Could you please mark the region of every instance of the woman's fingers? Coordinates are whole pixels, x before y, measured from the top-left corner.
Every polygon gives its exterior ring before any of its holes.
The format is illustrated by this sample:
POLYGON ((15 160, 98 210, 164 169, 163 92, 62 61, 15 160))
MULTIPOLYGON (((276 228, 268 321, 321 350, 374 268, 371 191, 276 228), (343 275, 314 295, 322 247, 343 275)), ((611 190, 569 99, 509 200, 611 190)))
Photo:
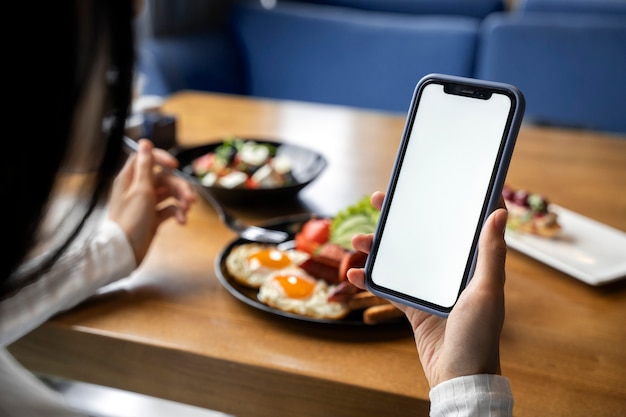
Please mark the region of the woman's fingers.
POLYGON ((150 141, 141 139, 138 143, 138 149, 136 154, 136 158, 134 172, 134 180, 139 184, 146 186, 150 186, 154 184, 153 169, 155 162, 153 154, 153 145, 150 141))
POLYGON ((178 222, 182 224, 186 222, 187 211, 196 200, 196 196, 190 184, 181 178, 173 176, 168 170, 178 168, 178 161, 170 154, 162 149, 155 148, 149 140, 140 140, 135 164, 128 164, 134 167, 134 180, 138 186, 153 190, 156 200, 157 224, 161 223, 170 217, 175 217, 178 222))
POLYGON ((196 200, 196 196, 190 184, 181 178, 173 176, 165 171, 161 171, 156 176, 157 206, 161 209, 166 206, 163 205, 166 201, 171 208, 160 214, 160 217, 167 215, 163 220, 170 216, 175 216, 179 223, 183 224, 186 220, 186 214, 192 205, 196 200))
POLYGON ((157 163, 172 169, 178 168, 179 164, 178 160, 172 155, 166 151, 162 149, 158 148, 153 148, 153 155, 157 163))
POLYGON ((380 191, 375 191, 372 195, 370 200, 374 208, 378 209, 376 210, 381 210, 383 202, 386 194, 380 191))

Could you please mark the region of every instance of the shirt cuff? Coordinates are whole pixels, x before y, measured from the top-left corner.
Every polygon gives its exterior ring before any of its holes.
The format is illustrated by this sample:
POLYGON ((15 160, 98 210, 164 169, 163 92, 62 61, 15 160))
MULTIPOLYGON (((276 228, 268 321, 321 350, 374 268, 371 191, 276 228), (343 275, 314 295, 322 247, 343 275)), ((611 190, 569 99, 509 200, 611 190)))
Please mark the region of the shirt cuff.
POLYGON ((458 417, 469 416, 512 416, 513 398, 509 380, 499 375, 481 374, 460 377, 445 381, 437 385, 430 390, 431 410, 431 417, 449 416, 453 415, 458 417))
POLYGON ((133 249, 125 233, 117 223, 107 218, 101 225, 95 238, 94 244, 97 245, 104 255, 112 259, 116 259, 115 266, 109 275, 116 279, 130 274, 137 266, 133 249))

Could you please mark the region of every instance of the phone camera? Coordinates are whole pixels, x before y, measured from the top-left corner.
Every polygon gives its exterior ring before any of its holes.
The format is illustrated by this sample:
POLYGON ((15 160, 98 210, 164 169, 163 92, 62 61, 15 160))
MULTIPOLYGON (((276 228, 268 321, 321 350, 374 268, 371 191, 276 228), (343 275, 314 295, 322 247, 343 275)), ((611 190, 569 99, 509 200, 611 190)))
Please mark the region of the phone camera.
POLYGON ((491 92, 484 90, 480 89, 482 90, 477 90, 477 97, 481 99, 489 99, 491 96, 491 92))

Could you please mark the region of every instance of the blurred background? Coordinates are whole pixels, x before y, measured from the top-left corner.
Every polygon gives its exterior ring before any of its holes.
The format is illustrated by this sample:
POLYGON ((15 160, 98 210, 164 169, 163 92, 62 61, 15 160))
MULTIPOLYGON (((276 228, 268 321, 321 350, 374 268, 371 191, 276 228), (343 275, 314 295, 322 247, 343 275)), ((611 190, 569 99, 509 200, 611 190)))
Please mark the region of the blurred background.
POLYGON ((318 102, 398 113, 406 113, 416 83, 424 75, 434 72, 512 83, 522 90, 527 99, 526 122, 626 134, 626 76, 626 0, 267 0, 146 0, 137 22, 141 94, 164 97, 180 90, 191 89, 269 98, 318 102))

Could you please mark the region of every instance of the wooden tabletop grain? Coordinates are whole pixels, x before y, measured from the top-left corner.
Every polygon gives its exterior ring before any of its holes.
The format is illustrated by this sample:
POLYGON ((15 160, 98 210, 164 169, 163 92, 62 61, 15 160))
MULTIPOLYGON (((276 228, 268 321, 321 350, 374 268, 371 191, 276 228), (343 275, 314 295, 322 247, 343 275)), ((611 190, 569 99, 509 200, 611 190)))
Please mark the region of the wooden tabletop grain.
MULTIPOLYGON (((215 262, 223 248, 236 237, 221 224, 210 206, 201 200, 192 210, 185 228, 169 222, 160 230, 146 261, 133 275, 76 308, 53 319, 10 347, 11 352, 33 371, 131 390, 242 416, 428 416, 428 386, 421 369, 409 325, 345 326, 314 323, 280 317, 251 307, 232 296, 216 279, 215 262)), ((617 416, 626 411, 626 280, 598 287, 587 284, 510 248, 507 262, 506 319, 501 342, 502 369, 513 385, 516 416, 617 416)), ((188 146, 215 141, 229 135, 283 141, 307 146, 326 155, 328 168, 292 202, 271 206, 230 207, 248 222, 259 223, 284 215, 309 212, 331 214, 373 191, 385 189, 404 126, 404 116, 298 102, 279 102, 183 91, 168 99, 163 110, 176 116, 179 145, 188 146)), ((626 232, 626 137, 598 133, 524 125, 521 130, 507 180, 512 185, 544 193, 552 202, 626 232)))

